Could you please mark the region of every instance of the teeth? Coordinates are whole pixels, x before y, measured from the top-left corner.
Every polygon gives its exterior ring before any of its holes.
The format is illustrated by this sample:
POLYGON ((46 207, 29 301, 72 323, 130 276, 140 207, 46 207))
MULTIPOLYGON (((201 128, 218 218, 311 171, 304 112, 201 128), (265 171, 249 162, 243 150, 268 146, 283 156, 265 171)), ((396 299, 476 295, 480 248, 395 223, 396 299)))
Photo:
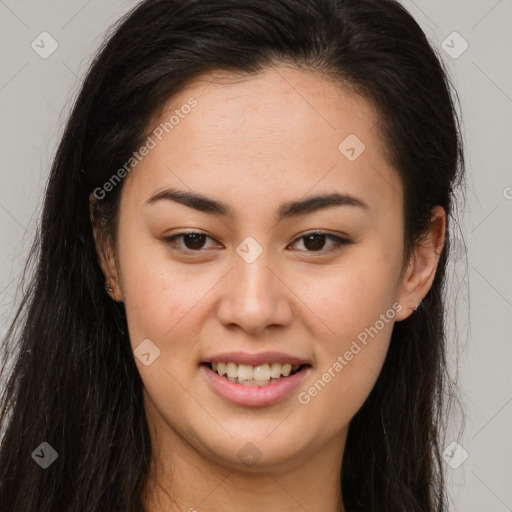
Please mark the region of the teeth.
POLYGON ((281 371, 282 365, 279 363, 273 363, 270 367, 270 374, 272 378, 279 378, 281 375, 281 371))
MULTIPOLYGON (((254 371, 253 367, 249 365, 241 364, 242 365, 238 365, 238 379, 241 381, 248 381, 253 380, 254 375, 254 371)), ((229 364, 234 366, 236 372, 236 365, 233 363, 229 363, 229 364)), ((233 377, 236 376, 235 374, 233 377)))
POLYGON ((227 376, 231 378, 237 378, 238 376, 238 365, 237 365, 234 363, 227 363, 227 376))
POLYGON ((250 365, 242 364, 238 365, 231 362, 226 363, 222 362, 212 363, 212 370, 217 372, 220 376, 225 376, 231 381, 241 383, 247 385, 252 385, 263 386, 282 377, 288 377, 292 371, 295 372, 300 367, 297 365, 292 365, 289 363, 283 364, 277 363, 267 364, 267 363, 254 367, 250 365))
POLYGON ((254 368, 254 380, 263 381, 269 381, 271 376, 271 373, 270 368, 268 364, 264 364, 254 368))
POLYGON ((281 372, 284 377, 285 375, 285 377, 290 375, 292 367, 292 365, 287 363, 288 364, 283 365, 281 372))

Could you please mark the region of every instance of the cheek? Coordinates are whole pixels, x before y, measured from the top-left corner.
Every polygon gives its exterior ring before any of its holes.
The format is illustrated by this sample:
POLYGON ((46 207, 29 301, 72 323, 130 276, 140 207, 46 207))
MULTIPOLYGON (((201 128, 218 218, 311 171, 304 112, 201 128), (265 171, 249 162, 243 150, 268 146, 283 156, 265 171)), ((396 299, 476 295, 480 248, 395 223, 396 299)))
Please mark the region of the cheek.
MULTIPOLYGON (((129 335, 137 366, 146 391, 156 405, 159 411, 169 411, 175 408, 197 414, 202 411, 194 409, 195 405, 183 386, 197 377, 197 341, 200 337, 201 325, 197 315, 201 313, 201 300, 214 284, 214 279, 210 284, 208 278, 192 277, 190 272, 170 264, 168 259, 151 257, 150 251, 138 254, 134 250, 125 261, 123 268, 123 288, 129 335), (147 366, 137 357, 138 347, 142 347, 150 339, 150 351, 154 349, 152 343, 158 349, 156 358, 151 355, 151 363, 147 366)), ((168 414, 167 421, 171 423, 177 421, 168 414)))
MULTIPOLYGON (((139 236, 134 232, 128 231, 124 233, 120 230, 119 242, 120 278, 131 341, 134 348, 144 339, 150 339, 161 348, 166 339, 174 339, 173 344, 178 346, 183 337, 175 337, 175 331, 183 328, 195 307, 199 303, 208 283, 208 279, 202 280, 189 269, 176 263, 172 263, 161 246, 161 242, 154 239, 145 239, 143 235, 139 236)), ((187 325, 193 331, 194 330, 193 325, 187 325)))
POLYGON ((183 337, 175 337, 175 333, 187 326, 190 334, 194 332, 194 323, 189 321, 194 315, 194 311, 207 291, 209 280, 200 281, 196 278, 187 278, 187 273, 177 268, 170 272, 169 262, 159 261, 146 261, 134 267, 129 275, 130 269, 126 268, 123 291, 125 296, 125 305, 129 326, 135 337, 153 338, 160 343, 170 339, 181 340, 183 337))
POLYGON ((325 417, 325 411, 337 411, 332 420, 321 427, 333 432, 349 422, 362 405, 376 382, 386 356, 396 315, 397 303, 393 308, 395 276, 397 271, 386 257, 376 258, 374 254, 384 254, 382 247, 379 253, 373 250, 364 254, 360 252, 356 258, 347 258, 342 266, 329 270, 329 275, 313 280, 304 291, 308 299, 308 305, 329 329, 323 337, 317 337, 317 366, 314 378, 299 390, 298 402, 309 410, 311 416, 319 418, 325 417))
POLYGON ((347 425, 361 407, 373 388, 384 363, 388 349, 394 322, 395 311, 390 305, 385 307, 386 302, 382 296, 379 304, 375 298, 370 306, 367 301, 362 301, 360 310, 354 307, 354 301, 340 299, 335 305, 331 315, 327 320, 335 333, 318 341, 316 352, 317 360, 314 376, 298 391, 297 400, 309 419, 316 418, 317 428, 326 438, 334 435, 347 425))
POLYGON ((376 256, 385 253, 382 248, 373 248, 363 251, 355 251, 336 265, 332 265, 324 271, 311 274, 308 279, 295 280, 298 284, 302 283, 298 288, 301 297, 304 301, 325 325, 330 328, 330 333, 333 340, 345 340, 355 336, 364 329, 373 325, 392 305, 394 300, 398 270, 397 265, 392 264, 389 258, 376 256))

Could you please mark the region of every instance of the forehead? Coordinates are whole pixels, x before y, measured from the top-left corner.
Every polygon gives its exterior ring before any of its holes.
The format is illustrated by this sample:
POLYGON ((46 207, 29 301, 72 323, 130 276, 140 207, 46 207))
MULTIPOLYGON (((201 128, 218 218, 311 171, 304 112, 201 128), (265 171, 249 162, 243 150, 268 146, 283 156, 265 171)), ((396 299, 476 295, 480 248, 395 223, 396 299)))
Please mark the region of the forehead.
POLYGON ((131 178, 137 183, 137 194, 142 202, 157 189, 170 185, 177 185, 231 202, 235 208, 250 201, 270 205, 274 196, 282 200, 299 198, 311 192, 335 191, 357 195, 377 209, 388 208, 390 203, 401 201, 401 185, 398 175, 387 160, 382 139, 378 127, 378 117, 370 102, 340 85, 313 72, 284 67, 268 68, 257 74, 236 75, 225 72, 210 73, 197 78, 173 96, 155 117, 149 132, 156 144, 131 178), (189 109, 192 97, 197 104, 189 109))

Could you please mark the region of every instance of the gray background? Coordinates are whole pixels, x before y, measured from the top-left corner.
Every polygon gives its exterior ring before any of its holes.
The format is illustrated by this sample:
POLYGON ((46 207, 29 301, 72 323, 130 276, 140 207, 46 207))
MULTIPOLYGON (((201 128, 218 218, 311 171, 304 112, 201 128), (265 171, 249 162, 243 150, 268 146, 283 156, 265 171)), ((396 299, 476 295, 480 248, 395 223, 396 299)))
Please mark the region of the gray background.
MULTIPOLYGON (((455 235, 467 244, 467 254, 462 243, 457 242, 457 256, 450 265, 449 298, 449 319, 451 362, 455 377, 458 357, 458 377, 463 405, 467 418, 465 429, 460 430, 460 416, 454 411, 450 434, 443 447, 447 448, 446 462, 452 510, 461 512, 512 511, 512 385, 510 368, 512 364, 512 240, 511 236, 512 204, 512 0, 403 0, 404 4, 418 21, 443 57, 461 99, 467 159, 468 186, 466 203, 459 206, 461 229, 455 235), (451 456, 454 440, 459 444, 451 456), (460 457, 466 452, 464 463, 460 457)), ((108 27, 136 1, 59 0, 0 0, 0 129, 1 151, 0 192, 0 334, 5 334, 16 300, 17 280, 26 256, 40 210, 42 193, 50 164, 72 101, 94 50, 98 47, 108 27), (45 60, 30 46, 34 40, 41 52, 50 49, 50 41, 45 35, 44 50, 39 35, 47 31, 58 43, 58 49, 45 60)))

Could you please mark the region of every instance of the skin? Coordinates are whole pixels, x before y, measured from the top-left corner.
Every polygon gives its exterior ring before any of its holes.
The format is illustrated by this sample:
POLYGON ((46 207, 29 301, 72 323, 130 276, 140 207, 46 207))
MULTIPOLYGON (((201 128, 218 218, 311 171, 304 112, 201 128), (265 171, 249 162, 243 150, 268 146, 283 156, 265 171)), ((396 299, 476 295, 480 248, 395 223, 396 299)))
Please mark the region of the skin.
POLYGON ((173 128, 125 180, 122 191, 116 244, 97 243, 101 263, 112 289, 111 298, 125 303, 132 348, 149 338, 161 352, 149 367, 135 359, 145 387, 146 411, 154 454, 152 474, 144 495, 148 512, 171 511, 279 510, 344 511, 339 487, 340 471, 349 423, 369 395, 384 362, 394 322, 406 319, 431 287, 445 235, 445 211, 436 207, 430 232, 409 261, 403 261, 403 193, 399 176, 386 159, 376 113, 368 101, 314 73, 281 66, 243 77, 217 72, 196 80, 169 101, 159 121, 164 121, 193 95, 199 104, 173 128), (230 351, 260 352, 279 351, 308 359, 313 369, 301 388, 277 404, 261 407, 235 405, 216 394, 198 370, 206 356, 230 351), (307 405, 299 402, 298 393, 311 387, 348 349, 359 334, 374 323, 396 303, 400 310, 307 405), (354 195, 369 207, 336 206, 275 222, 274 213, 282 203, 332 191, 354 195), (234 212, 232 217, 203 212, 167 199, 145 204, 150 197, 168 187, 201 194, 228 204, 234 212), (328 237, 319 242, 320 251, 301 237, 314 229, 347 237, 353 242, 328 253, 335 245, 328 237), (367 147, 352 163, 337 148, 349 134, 355 134, 367 147), (235 250, 250 235, 264 251, 253 263, 247 263, 235 250), (252 468, 244 465, 236 454, 250 441, 262 456, 252 468), (195 245, 182 237, 170 244, 164 237, 195 229, 210 236, 195 245), (190 249, 191 255, 180 255, 175 248, 190 249))

